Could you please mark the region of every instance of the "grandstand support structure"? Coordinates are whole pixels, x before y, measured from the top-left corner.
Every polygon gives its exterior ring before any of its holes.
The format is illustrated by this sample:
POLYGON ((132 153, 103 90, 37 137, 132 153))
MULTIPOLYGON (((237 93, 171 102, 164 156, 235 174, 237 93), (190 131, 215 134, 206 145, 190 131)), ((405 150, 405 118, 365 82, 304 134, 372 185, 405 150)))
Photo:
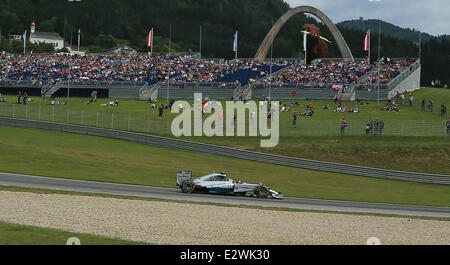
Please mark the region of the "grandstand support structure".
POLYGON ((49 82, 47 83, 43 86, 41 88, 41 95, 45 95, 46 92, 52 88, 52 84, 53 83, 49 82))
POLYGON ((340 51, 343 58, 348 59, 354 60, 353 56, 346 42, 341 33, 335 24, 331 20, 327 15, 318 9, 310 6, 299 6, 288 11, 276 22, 263 41, 255 56, 255 59, 260 60, 264 60, 267 55, 273 40, 274 40, 280 30, 289 19, 295 15, 302 13, 306 13, 311 14, 316 16, 325 24, 332 34, 338 46, 340 51))
POLYGON ((402 93, 415 91, 420 89, 421 73, 421 67, 420 60, 418 60, 406 71, 401 74, 392 81, 390 83, 388 86, 389 91, 388 96, 389 99, 394 98, 397 94, 402 93))
MULTIPOLYGON (((287 67, 284 68, 271 74, 271 75, 266 76, 263 78, 254 83, 250 83, 242 88, 242 89, 244 92, 244 98, 247 100, 252 100, 253 98, 253 93, 254 88, 261 84, 261 82, 276 76, 291 69, 292 68, 292 64, 291 66, 287 67)), ((299 63, 304 65, 304 61, 303 61, 299 63)), ((269 95, 269 93, 266 94, 269 95)))
MULTIPOLYGON (((377 100, 378 98, 383 101, 391 99, 395 97, 400 93, 412 92, 420 89, 421 79, 421 63, 419 59, 406 70, 399 75, 387 85, 383 85, 379 92, 375 86, 372 91, 362 90, 356 90, 356 99, 363 100, 377 100)), ((374 69, 369 75, 373 74, 378 70, 374 69)), ((363 83, 366 80, 362 80, 363 83)))
POLYGON ((233 98, 234 100, 238 100, 240 96, 240 94, 243 90, 243 89, 240 83, 239 84, 236 88, 233 93, 233 98))
POLYGON ((139 91, 139 100, 147 101, 151 99, 153 99, 152 100, 157 98, 158 90, 160 88, 161 84, 159 83, 153 84, 155 85, 149 86, 147 82, 139 91))
POLYGON ((44 91, 43 95, 47 98, 49 98, 54 94, 60 89, 62 88, 64 82, 62 81, 53 86, 49 89, 46 91, 44 91))

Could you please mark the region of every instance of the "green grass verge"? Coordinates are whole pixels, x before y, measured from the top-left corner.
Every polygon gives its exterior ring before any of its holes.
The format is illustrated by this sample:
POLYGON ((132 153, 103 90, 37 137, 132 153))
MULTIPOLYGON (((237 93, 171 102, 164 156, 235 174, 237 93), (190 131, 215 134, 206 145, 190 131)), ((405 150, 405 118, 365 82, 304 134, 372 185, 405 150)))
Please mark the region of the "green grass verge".
POLYGON ((133 242, 119 239, 113 239, 105 237, 86 234, 75 233, 54 229, 29 226, 0 222, 0 245, 66 245, 68 239, 74 237, 79 238, 82 245, 140 245, 144 243, 133 242))
MULTIPOLYGON (((450 137, 445 137, 444 118, 439 115, 439 105, 445 102, 448 106, 450 102, 450 90, 431 88, 425 88, 414 93, 416 101, 415 107, 402 106, 400 113, 393 113, 381 111, 379 106, 374 102, 362 107, 362 113, 358 114, 345 115, 352 125, 348 129, 351 136, 339 137, 338 120, 342 118, 342 114, 324 110, 319 107, 329 101, 314 101, 316 114, 313 118, 300 118, 297 130, 291 124, 291 113, 281 113, 281 137, 279 145, 275 148, 265 149, 260 148, 260 139, 251 137, 238 138, 214 137, 183 137, 183 139, 233 147, 309 159, 389 169, 440 174, 450 174, 450 137), (441 135, 441 137, 415 137, 407 136, 365 137, 363 134, 365 121, 370 118, 383 118, 386 122, 386 132, 395 135, 405 135, 417 133, 425 135, 441 135), (419 104, 421 99, 434 99, 436 103, 435 112, 421 111, 419 104), (424 131, 421 127, 423 119, 427 127, 424 131)), ((69 106, 58 106, 54 107, 46 105, 38 98, 25 109, 23 105, 16 105, 15 110, 15 116, 20 118, 39 119, 58 122, 78 124, 123 130, 128 130, 171 137, 170 130, 170 120, 176 115, 166 112, 163 119, 157 119, 157 110, 149 108, 146 102, 122 99, 119 108, 100 107, 100 103, 107 103, 109 99, 101 99, 97 104, 85 105, 86 99, 72 98, 69 106)), ((11 116, 14 104, 10 104, 17 99, 13 96, 7 96, 9 103, 0 104, 0 115, 11 116)), ((296 110, 303 110, 307 102, 300 100, 302 106, 296 110)))
POLYGON ((310 198, 372 202, 440 206, 450 206, 450 186, 411 183, 337 174, 271 165, 217 156, 158 148, 124 141, 88 136, 4 127, 0 127, 0 145, 3 149, 0 153, 0 172, 6 172, 64 178, 167 187, 175 187, 175 176, 178 171, 186 169, 193 170, 196 176, 216 171, 227 171, 233 179, 257 183, 261 181, 288 196, 310 198))
POLYGON ((271 148, 260 148, 260 139, 235 137, 231 138, 223 137, 225 138, 211 138, 207 139, 189 138, 185 138, 188 140, 231 147, 248 150, 275 154, 293 157, 347 164, 404 171, 450 175, 450 137, 445 138, 433 137, 388 137, 384 138, 376 137, 339 137, 327 138, 313 137, 315 138, 297 137, 281 138, 278 146, 271 148))
MULTIPOLYGON (((309 101, 303 100, 295 100, 299 102, 300 106, 292 109, 294 111, 305 111, 306 107, 309 103, 313 103, 315 114, 310 120, 334 120, 339 121, 343 115, 350 121, 355 120, 382 119, 386 121, 413 120, 439 121, 447 118, 440 117, 440 105, 445 104, 450 107, 450 89, 428 88, 422 88, 421 90, 413 92, 415 98, 415 102, 414 106, 410 108, 407 104, 400 106, 400 112, 388 112, 381 110, 385 105, 385 101, 381 101, 378 106, 377 101, 370 101, 369 105, 360 106, 361 113, 347 113, 345 114, 333 112, 332 110, 324 110, 323 107, 327 102, 333 108, 337 107, 332 100, 313 100, 309 101), (434 100, 435 104, 433 114, 429 111, 421 111, 420 104, 422 99, 426 99, 427 106, 430 99, 434 100)), ((141 116, 157 118, 158 114, 157 109, 151 109, 146 101, 140 101, 132 99, 119 99, 120 106, 116 108, 112 107, 102 107, 101 104, 108 103, 111 99, 99 99, 98 102, 89 105, 83 104, 89 99, 83 98, 70 98, 69 104, 65 106, 55 106, 55 109, 61 111, 63 118, 67 109, 75 111, 99 112, 107 116, 112 114, 128 116, 141 116)), ((32 97, 34 101, 28 104, 29 107, 43 106, 51 108, 49 99, 44 103, 40 97, 32 97)), ((281 113, 280 122, 286 121, 290 123, 292 119, 292 112, 286 113, 281 113)), ((9 103, 17 102, 17 96, 4 96, 9 103)), ((177 116, 166 111, 163 116, 168 119, 177 116)), ((346 102, 345 105, 349 107, 354 107, 357 102, 346 102)), ((167 99, 161 99, 158 104, 167 104, 167 99)), ((293 100, 281 100, 283 103, 290 104, 293 100)), ((58 100, 64 101, 65 97, 58 100)), ((187 100, 192 103, 193 99, 187 100)), ((450 112, 447 116, 449 119, 450 112)))

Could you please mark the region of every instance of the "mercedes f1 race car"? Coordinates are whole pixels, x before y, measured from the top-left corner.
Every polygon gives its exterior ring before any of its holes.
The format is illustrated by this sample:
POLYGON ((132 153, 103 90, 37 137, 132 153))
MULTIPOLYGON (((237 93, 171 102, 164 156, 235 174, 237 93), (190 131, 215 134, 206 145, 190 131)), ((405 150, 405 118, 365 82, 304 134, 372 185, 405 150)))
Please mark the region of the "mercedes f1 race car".
POLYGON ((227 178, 227 173, 214 173, 194 179, 192 177, 192 171, 185 171, 177 173, 177 186, 185 193, 192 193, 196 192, 201 193, 208 193, 217 194, 234 195, 245 196, 249 195, 264 199, 270 197, 276 199, 282 199, 284 196, 280 193, 273 190, 272 189, 261 184, 251 184, 243 182, 235 182, 234 180, 227 178))

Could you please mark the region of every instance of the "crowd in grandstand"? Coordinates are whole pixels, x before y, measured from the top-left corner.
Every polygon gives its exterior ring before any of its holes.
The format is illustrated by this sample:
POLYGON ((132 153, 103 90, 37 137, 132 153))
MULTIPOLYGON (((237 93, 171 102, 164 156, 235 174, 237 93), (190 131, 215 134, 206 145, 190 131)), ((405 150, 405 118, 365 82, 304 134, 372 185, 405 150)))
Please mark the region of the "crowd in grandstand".
POLYGON ((393 80, 403 72, 407 70, 413 63, 410 59, 399 59, 383 58, 380 67, 380 72, 378 75, 378 71, 374 71, 369 77, 366 81, 358 84, 358 89, 364 89, 371 90, 375 86, 379 85, 377 81, 379 76, 379 84, 383 86, 389 83, 393 80))
MULTIPOLYGON (((171 81, 179 83, 221 83, 238 81, 242 84, 246 85, 251 78, 259 79, 268 75, 270 67, 267 62, 259 62, 252 60, 229 61, 225 60, 203 60, 195 59, 189 56, 165 56, 151 57, 147 55, 119 55, 115 54, 95 55, 91 54, 83 55, 27 55, 0 53, 0 79, 19 81, 25 80, 46 82, 50 81, 54 83, 65 80, 70 80, 76 82, 90 81, 109 82, 121 82, 125 81, 138 82, 148 82, 152 84, 162 81, 166 81, 170 75, 171 81)), ((290 65, 287 61, 275 61, 273 65, 273 72, 290 65)))
MULTIPOLYGON (((356 82, 359 88, 371 87, 371 83, 375 83, 378 76, 377 71, 373 71, 367 81, 359 82, 359 78, 367 74, 374 69, 374 65, 370 65, 364 60, 355 61, 343 60, 317 60, 310 65, 306 65, 283 60, 261 62, 254 60, 237 60, 197 59, 190 56, 163 56, 151 57, 147 54, 140 55, 92 54, 82 55, 44 54, 32 55, 10 54, 3 52, 0 56, 0 80, 29 81, 46 83, 50 82, 55 83, 66 80, 77 82, 93 81, 109 83, 118 82, 147 82, 151 85, 168 79, 175 84, 183 86, 190 83, 217 84, 234 83, 238 82, 243 86, 251 82, 263 79, 262 84, 266 86, 270 84, 275 87, 324 87, 329 88, 334 84, 346 86, 356 82), (270 78, 264 78, 279 71, 281 72, 270 78), (286 67, 287 71, 280 71, 286 67)), ((387 84, 410 66, 412 62, 406 59, 393 59, 385 58, 380 73, 380 84, 387 84)))
POLYGON ((359 80, 357 79, 369 72, 373 68, 365 61, 320 61, 313 62, 311 65, 297 64, 293 66, 287 71, 281 73, 272 78, 273 85, 281 87, 288 84, 323 84, 327 85, 338 84, 348 85, 359 80))

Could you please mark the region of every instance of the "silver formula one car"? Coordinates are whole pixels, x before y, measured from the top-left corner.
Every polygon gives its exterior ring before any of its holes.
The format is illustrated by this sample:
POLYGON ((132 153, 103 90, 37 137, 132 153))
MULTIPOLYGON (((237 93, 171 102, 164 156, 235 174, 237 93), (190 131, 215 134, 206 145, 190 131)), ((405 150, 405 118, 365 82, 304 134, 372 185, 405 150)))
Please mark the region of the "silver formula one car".
POLYGON ((265 199, 269 197, 276 199, 283 199, 283 194, 277 192, 261 184, 251 184, 243 182, 235 182, 234 180, 227 178, 227 174, 223 173, 214 173, 194 179, 192 177, 192 171, 185 171, 177 173, 177 186, 185 193, 191 193, 198 192, 218 194, 247 196, 247 194, 265 199))

